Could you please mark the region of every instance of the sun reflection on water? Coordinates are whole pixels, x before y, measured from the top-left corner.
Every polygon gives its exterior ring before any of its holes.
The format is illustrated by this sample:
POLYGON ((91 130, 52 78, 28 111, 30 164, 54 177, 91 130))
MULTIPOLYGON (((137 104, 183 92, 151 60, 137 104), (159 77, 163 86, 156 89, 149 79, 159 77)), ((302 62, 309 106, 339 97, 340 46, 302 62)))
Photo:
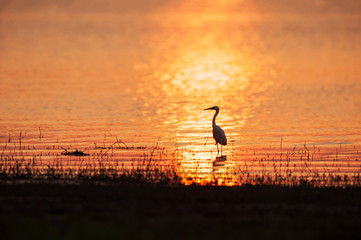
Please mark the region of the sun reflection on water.
POLYGON ((204 149, 206 148, 209 150, 210 146, 204 146, 197 146, 192 149, 192 151, 184 151, 182 154, 177 171, 177 173, 181 178, 183 184, 188 185, 196 183, 196 184, 207 185, 207 184, 224 185, 230 186, 237 185, 237 177, 233 176, 232 173, 237 167, 235 163, 231 158, 232 157, 225 154, 221 155, 220 153, 210 151, 205 153, 204 149))
POLYGON ((175 97, 193 98, 188 100, 193 100, 200 97, 212 96, 212 99, 203 99, 210 101, 219 102, 224 92, 227 92, 229 87, 236 84, 239 90, 245 89, 249 85, 249 81, 247 77, 244 73, 244 69, 242 65, 243 60, 238 57, 216 48, 216 46, 206 46, 206 49, 199 50, 195 49, 186 49, 181 56, 174 61, 169 63, 168 71, 172 74, 164 74, 159 77, 162 82, 163 91, 167 93, 171 97, 175 97))
MULTIPOLYGON (((172 132, 173 141, 186 149, 181 156, 178 170, 185 184, 190 184, 197 181, 202 184, 217 181, 217 184, 233 185, 237 184, 235 179, 229 177, 235 164, 230 155, 221 158, 217 155, 215 143, 212 137, 212 127, 211 122, 214 113, 206 112, 202 109, 216 105, 220 106, 220 112, 216 122, 225 130, 230 145, 224 147, 225 152, 233 144, 240 144, 240 131, 248 124, 248 120, 252 115, 252 111, 263 99, 260 93, 264 92, 272 83, 272 79, 266 78, 259 80, 256 75, 261 62, 255 63, 255 59, 248 54, 255 53, 254 49, 245 48, 240 51, 233 39, 225 36, 230 35, 221 27, 208 32, 204 30, 214 27, 208 24, 206 18, 201 19, 201 24, 195 24, 187 18, 183 22, 190 26, 182 26, 187 29, 182 31, 182 40, 177 42, 176 48, 169 48, 168 56, 152 74, 152 79, 157 82, 158 92, 153 90, 162 98, 160 101, 168 103, 158 109, 158 114, 164 117, 162 126, 166 126, 166 130, 172 132)), ((228 22, 224 20, 217 20, 217 24, 221 25, 228 22)), ((248 38, 244 34, 238 38, 248 38)))
MULTIPOLYGON (((234 121, 234 114, 228 111, 230 107, 226 102, 231 89, 236 87, 238 92, 241 93, 249 86, 250 82, 243 66, 247 64, 243 57, 238 54, 233 54, 231 49, 219 47, 215 42, 210 40, 204 41, 200 40, 192 45, 181 45, 180 55, 167 62, 160 72, 156 72, 155 76, 160 82, 160 87, 165 94, 170 106, 178 114, 170 114, 164 123, 172 126, 176 131, 187 132, 204 131, 209 126, 212 116, 201 111, 205 108, 215 105, 225 106, 221 111, 222 115, 218 118, 225 120, 223 122, 234 121)), ((242 98, 242 94, 239 94, 234 100, 237 102, 245 102, 242 98)), ((241 128, 244 123, 244 118, 238 120, 240 124, 237 125, 241 128)), ((243 112, 242 114, 248 115, 243 112)))

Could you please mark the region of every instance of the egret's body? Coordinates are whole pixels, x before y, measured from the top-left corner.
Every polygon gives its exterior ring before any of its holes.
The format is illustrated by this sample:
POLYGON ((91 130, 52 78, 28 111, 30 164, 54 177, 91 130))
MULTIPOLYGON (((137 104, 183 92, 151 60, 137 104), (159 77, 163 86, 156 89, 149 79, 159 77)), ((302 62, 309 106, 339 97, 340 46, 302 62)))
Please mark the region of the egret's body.
POLYGON ((222 145, 227 145, 227 139, 224 131, 217 125, 216 126, 215 120, 219 112, 219 107, 217 106, 213 106, 215 107, 208 108, 203 110, 216 110, 216 112, 213 117, 212 123, 213 133, 213 138, 215 139, 217 147, 218 153, 219 151, 218 144, 221 144, 221 155, 222 153, 222 145))

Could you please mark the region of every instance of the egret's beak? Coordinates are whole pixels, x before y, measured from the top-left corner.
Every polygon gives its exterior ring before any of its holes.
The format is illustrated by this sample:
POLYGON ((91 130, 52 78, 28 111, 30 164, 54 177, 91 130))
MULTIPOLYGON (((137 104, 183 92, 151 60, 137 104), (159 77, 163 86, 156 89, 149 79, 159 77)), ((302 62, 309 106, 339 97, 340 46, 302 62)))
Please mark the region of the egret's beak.
POLYGON ((214 110, 214 108, 212 107, 210 108, 203 109, 206 110, 214 110))

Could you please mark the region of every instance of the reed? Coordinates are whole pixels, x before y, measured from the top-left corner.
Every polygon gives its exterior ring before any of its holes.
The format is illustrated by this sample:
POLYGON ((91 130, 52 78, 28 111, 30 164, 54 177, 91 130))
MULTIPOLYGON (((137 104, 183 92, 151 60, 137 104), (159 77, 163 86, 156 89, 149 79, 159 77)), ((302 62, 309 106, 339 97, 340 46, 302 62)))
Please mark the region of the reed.
POLYGON ((213 163, 213 171, 205 173, 201 173, 205 164, 204 160, 196 159, 191 159, 192 169, 186 169, 180 164, 182 160, 184 151, 178 149, 161 147, 158 143, 152 147, 131 147, 119 140, 107 147, 98 148, 95 143, 94 152, 90 154, 79 150, 71 151, 65 150, 58 152, 62 148, 54 146, 47 149, 57 153, 41 151, 31 156, 25 150, 33 151, 35 146, 26 146, 21 140, 21 134, 18 142, 13 142, 14 146, 10 147, 8 142, 2 149, 0 159, 0 181, 12 181, 16 180, 31 181, 49 181, 80 182, 88 181, 95 182, 125 182, 148 183, 176 184, 217 185, 251 185, 264 186, 271 185, 295 187, 301 186, 314 187, 336 187, 361 186, 361 168, 356 170, 359 159, 359 150, 354 146, 348 153, 347 146, 321 154, 320 148, 303 146, 303 148, 287 148, 283 146, 278 149, 240 149, 234 148, 228 158, 224 158, 218 165, 213 163), (130 160, 114 156, 114 151, 133 150, 135 149, 142 150, 143 154, 130 160), (350 168, 352 162, 355 171, 351 172, 340 171, 346 167, 350 168), (235 167, 228 166, 231 161, 241 163, 235 167), (222 169, 224 173, 217 173, 217 169, 222 169), (49 156, 53 157, 49 162, 49 156), (47 160, 43 160, 46 156, 47 160))
POLYGON ((87 161, 80 160, 76 166, 69 166, 69 164, 63 164, 64 160, 54 158, 54 160, 47 164, 44 164, 41 159, 42 154, 28 158, 19 150, 8 150, 5 155, 6 147, 5 145, 0 157, 0 181, 16 180, 39 181, 46 181, 59 180, 69 182, 91 181, 116 182, 137 182, 166 183, 178 183, 180 179, 176 172, 174 167, 168 166, 164 168, 156 163, 160 161, 165 152, 154 149, 149 153, 144 153, 142 157, 132 159, 132 163, 131 168, 127 168, 121 160, 115 161, 110 161, 104 152, 100 152, 87 161))

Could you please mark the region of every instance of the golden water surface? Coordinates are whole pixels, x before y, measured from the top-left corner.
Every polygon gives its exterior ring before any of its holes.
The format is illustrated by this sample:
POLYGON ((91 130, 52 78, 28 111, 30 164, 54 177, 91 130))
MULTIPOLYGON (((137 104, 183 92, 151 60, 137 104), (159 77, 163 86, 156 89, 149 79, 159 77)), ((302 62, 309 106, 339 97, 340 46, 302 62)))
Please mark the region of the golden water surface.
POLYGON ((184 178, 186 183, 214 181, 215 176, 227 184, 239 184, 239 174, 260 174, 274 171, 301 173, 310 168, 303 161, 308 156, 313 171, 336 172, 355 174, 360 172, 361 116, 361 31, 361 13, 333 9, 325 3, 298 10, 290 3, 290 10, 273 8, 266 4, 255 5, 246 1, 220 1, 213 3, 206 1, 176 1, 138 6, 115 0, 106 8, 91 5, 84 9, 79 2, 69 6, 46 5, 20 7, 16 2, 0 10, 0 145, 4 155, 19 148, 19 135, 26 150, 21 153, 29 156, 42 155, 44 161, 64 160, 61 151, 79 149, 94 154, 117 143, 110 157, 112 161, 131 161, 155 145, 163 147, 176 154, 165 158, 164 165, 171 159, 177 161, 177 170, 184 178), (228 145, 222 148, 225 158, 217 158, 217 151, 211 132, 213 112, 202 110, 217 104, 221 110, 216 122, 226 131, 228 145), (294 168, 283 169, 288 160, 294 162, 294 168), (338 162, 328 165, 327 160, 338 162))

